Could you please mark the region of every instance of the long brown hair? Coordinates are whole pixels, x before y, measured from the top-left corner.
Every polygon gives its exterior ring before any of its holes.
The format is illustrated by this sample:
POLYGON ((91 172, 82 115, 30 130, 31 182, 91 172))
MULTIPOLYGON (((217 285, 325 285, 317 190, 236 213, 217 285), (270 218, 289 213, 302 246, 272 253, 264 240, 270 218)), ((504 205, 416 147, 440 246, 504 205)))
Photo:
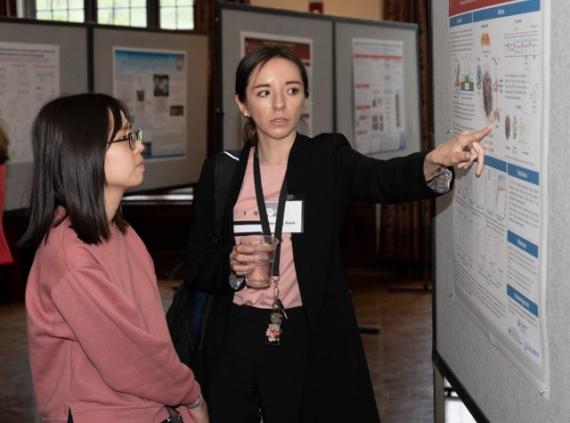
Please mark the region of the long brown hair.
POLYGON ((8 149, 9 144, 9 140, 7 135, 2 125, 0 123, 0 165, 4 164, 9 158, 8 149))
MULTIPOLYGON (((275 46, 262 46, 255 49, 250 52, 242 58, 236 70, 235 85, 235 93, 243 104, 246 102, 246 93, 247 87, 251 73, 259 66, 262 66, 270 60, 274 58, 282 58, 290 61, 296 65, 300 73, 303 84, 305 98, 309 98, 309 88, 307 72, 303 63, 296 53, 286 47, 277 45, 275 46)), ((251 117, 248 117, 244 125, 242 134, 244 142, 248 142, 253 145, 257 145, 258 138, 256 125, 251 117)))

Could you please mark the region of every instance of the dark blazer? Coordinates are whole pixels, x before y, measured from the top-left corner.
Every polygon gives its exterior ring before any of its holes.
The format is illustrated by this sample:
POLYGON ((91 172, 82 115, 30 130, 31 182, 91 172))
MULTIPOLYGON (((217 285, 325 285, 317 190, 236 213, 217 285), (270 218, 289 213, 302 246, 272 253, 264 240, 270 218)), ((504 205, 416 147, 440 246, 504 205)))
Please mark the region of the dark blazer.
MULTIPOLYGON (((366 157, 353 150, 344 136, 337 134, 322 134, 312 139, 298 134, 290 153, 287 171, 288 193, 305 200, 304 233, 292 235, 293 253, 300 291, 310 330, 309 369, 305 391, 303 422, 379 422, 379 417, 358 327, 341 261, 339 235, 346 206, 354 199, 364 199, 372 202, 393 203, 432 198, 437 195, 426 185, 423 172, 425 153, 416 153, 405 157, 382 161, 366 157)), ((221 234, 219 240, 214 234, 214 157, 206 159, 196 192, 187 260, 186 283, 198 290, 215 294, 210 313, 204 346, 206 370, 212 365, 223 341, 228 308, 232 301, 233 292, 228 283, 229 267, 229 255, 234 245, 232 211, 239 195, 251 145, 245 144, 235 175, 230 185, 221 234)))

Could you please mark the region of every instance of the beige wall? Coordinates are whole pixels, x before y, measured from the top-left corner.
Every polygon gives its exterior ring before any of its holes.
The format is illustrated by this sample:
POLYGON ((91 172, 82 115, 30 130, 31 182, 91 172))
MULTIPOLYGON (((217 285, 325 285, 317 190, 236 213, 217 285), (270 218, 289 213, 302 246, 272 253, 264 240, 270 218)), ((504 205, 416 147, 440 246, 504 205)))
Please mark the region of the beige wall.
MULTIPOLYGON (((328 15, 374 20, 381 20, 383 12, 383 0, 323 0, 324 9, 324 13, 328 15)), ((254 6, 274 8, 296 11, 308 12, 308 8, 309 0, 251 0, 250 4, 254 6)))

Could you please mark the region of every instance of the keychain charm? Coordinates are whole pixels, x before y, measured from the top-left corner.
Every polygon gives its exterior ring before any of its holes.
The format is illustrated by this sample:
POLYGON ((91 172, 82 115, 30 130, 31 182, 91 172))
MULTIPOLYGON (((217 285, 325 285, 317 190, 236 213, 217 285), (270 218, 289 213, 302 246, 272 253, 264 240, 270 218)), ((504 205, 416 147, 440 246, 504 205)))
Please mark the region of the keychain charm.
POLYGON ((265 334, 266 340, 266 344, 271 345, 280 345, 280 336, 282 332, 281 326, 283 321, 283 315, 280 313, 278 308, 274 308, 270 316, 270 321, 267 327, 265 334))

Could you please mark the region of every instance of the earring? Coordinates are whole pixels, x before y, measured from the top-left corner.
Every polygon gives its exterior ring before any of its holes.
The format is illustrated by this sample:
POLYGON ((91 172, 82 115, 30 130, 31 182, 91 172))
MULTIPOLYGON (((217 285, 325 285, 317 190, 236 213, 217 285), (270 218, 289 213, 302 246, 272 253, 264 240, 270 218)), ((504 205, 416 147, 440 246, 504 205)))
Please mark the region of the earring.
POLYGON ((244 112, 244 117, 249 118, 250 117, 249 114, 245 113, 244 112))

